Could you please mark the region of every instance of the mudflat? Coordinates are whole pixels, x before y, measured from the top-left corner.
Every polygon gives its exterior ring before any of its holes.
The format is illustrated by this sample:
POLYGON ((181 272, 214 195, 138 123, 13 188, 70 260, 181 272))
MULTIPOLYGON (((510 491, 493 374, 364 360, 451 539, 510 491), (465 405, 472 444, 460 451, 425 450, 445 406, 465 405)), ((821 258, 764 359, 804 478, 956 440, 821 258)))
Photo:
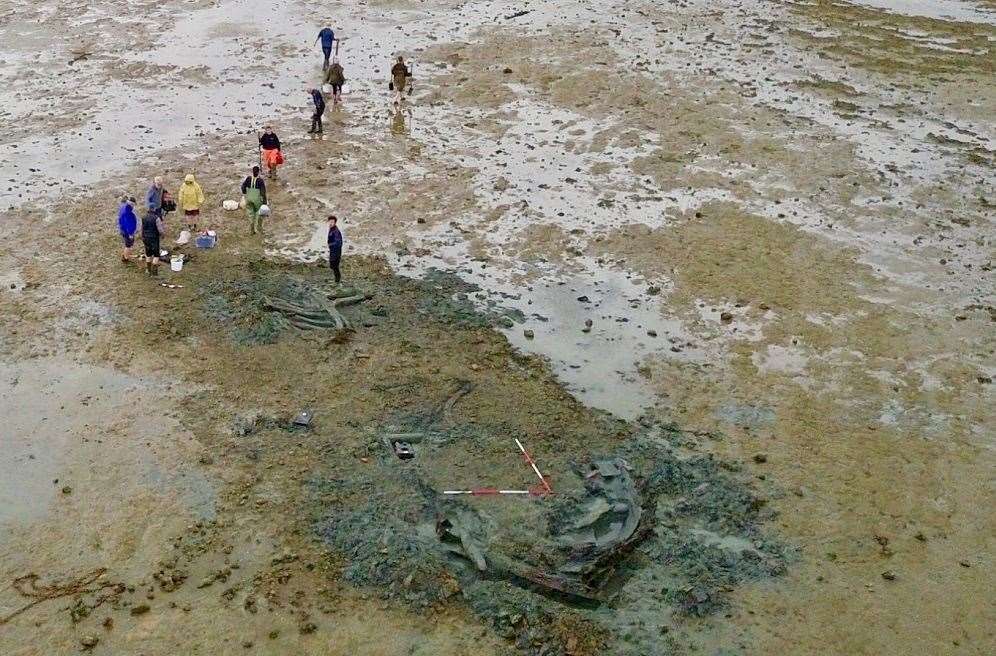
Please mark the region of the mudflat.
POLYGON ((284 0, 29 2, 0 0, 0 146, 6 175, 0 202, 0 654, 78 654, 618 654, 990 654, 996 651, 994 445, 996 165, 996 3, 984 0, 811 2, 729 0, 496 2, 373 0, 361 4, 284 0), (163 247, 187 254, 183 269, 148 277, 141 262, 121 263, 116 217, 122 193, 142 198, 154 175, 174 194, 186 173, 195 173, 207 196, 200 223, 220 236, 211 250, 176 246, 181 220, 170 215, 163 247), (242 211, 223 211, 258 158, 256 130, 273 124, 288 160, 266 187, 273 212, 255 237, 242 211), (347 82, 342 104, 328 109, 323 136, 308 135, 310 90, 322 80, 318 30, 334 27, 347 82), (326 261, 326 216, 332 212, 345 236, 342 286, 334 286, 326 261), (395 109, 386 83, 397 54, 413 67, 412 93, 395 109))

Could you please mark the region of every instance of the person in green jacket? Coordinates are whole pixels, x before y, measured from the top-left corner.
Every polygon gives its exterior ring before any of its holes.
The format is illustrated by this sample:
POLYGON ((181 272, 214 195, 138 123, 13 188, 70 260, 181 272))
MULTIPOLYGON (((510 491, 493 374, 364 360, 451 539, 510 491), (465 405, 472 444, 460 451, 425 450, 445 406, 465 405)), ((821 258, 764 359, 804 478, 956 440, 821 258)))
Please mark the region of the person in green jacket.
POLYGON ((263 180, 260 176, 260 168, 257 166, 253 166, 251 175, 244 180, 241 188, 245 203, 245 206, 250 223, 250 232, 254 235, 258 232, 262 232, 262 221, 260 215, 260 208, 267 203, 266 196, 266 188, 263 180))

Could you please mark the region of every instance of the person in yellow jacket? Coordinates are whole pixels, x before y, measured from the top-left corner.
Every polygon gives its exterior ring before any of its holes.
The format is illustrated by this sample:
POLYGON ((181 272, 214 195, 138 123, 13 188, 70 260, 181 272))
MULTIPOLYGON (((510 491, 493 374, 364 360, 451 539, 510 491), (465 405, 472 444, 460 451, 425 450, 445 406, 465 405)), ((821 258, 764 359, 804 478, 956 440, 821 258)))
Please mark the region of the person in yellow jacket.
POLYGON ((183 212, 186 219, 186 227, 194 232, 197 228, 197 223, 200 212, 200 208, 204 205, 205 199, 201 186, 197 183, 193 174, 188 174, 185 178, 184 182, 180 187, 178 198, 180 207, 183 212))

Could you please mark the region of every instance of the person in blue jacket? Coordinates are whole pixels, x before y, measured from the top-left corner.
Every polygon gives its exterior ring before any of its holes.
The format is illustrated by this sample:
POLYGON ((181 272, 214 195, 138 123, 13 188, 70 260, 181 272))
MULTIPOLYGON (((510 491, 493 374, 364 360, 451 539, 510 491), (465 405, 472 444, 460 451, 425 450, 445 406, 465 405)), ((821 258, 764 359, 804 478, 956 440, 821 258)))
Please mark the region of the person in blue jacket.
POLYGON ((337 218, 334 214, 327 217, 328 225, 328 232, 329 264, 334 276, 336 284, 341 283, 341 274, 340 267, 343 244, 343 237, 341 232, 337 226, 337 218))
POLYGON ((118 223, 119 231, 123 244, 123 248, 121 256, 121 260, 126 263, 130 262, 133 247, 138 229, 138 222, 137 217, 134 211, 135 198, 126 196, 121 199, 121 204, 118 215, 118 223))
POLYGON ((315 43, 317 44, 320 39, 324 56, 323 70, 328 68, 333 46, 335 40, 334 31, 329 27, 324 27, 319 33, 315 43))

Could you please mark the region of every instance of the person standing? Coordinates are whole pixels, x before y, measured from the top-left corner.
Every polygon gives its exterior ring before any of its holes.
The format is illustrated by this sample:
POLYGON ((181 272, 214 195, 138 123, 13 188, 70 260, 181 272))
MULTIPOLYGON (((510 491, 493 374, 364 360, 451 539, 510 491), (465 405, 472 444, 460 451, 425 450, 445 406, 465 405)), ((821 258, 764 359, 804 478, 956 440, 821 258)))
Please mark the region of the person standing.
POLYGON ((403 93, 408 85, 408 81, 412 74, 405 64, 402 56, 398 56, 397 60, 391 70, 392 80, 392 85, 395 95, 394 103, 400 106, 403 97, 403 93))
POLYGON ((200 213, 200 210, 204 203, 205 199, 201 186, 197 183, 193 174, 187 174, 179 192, 179 204, 184 213, 186 221, 187 228, 193 231, 196 231, 200 213))
POLYGON ((158 276, 159 260, 161 251, 160 248, 160 237, 165 234, 165 226, 161 217, 149 211, 142 217, 142 237, 144 245, 146 258, 146 271, 147 275, 154 277, 158 276))
POLYGON ((270 125, 264 127, 264 133, 259 138, 259 143, 261 150, 261 156, 262 162, 268 167, 268 174, 271 178, 276 176, 278 166, 282 164, 284 160, 280 141, 270 125))
POLYGON ((324 27, 319 33, 315 43, 317 44, 320 39, 324 56, 323 70, 326 70, 329 66, 329 62, 332 52, 333 45, 335 41, 334 31, 329 27, 324 27))
POLYGON ((163 204, 165 200, 166 192, 163 185, 163 178, 157 175, 148 191, 146 199, 148 211, 155 213, 158 216, 162 216, 164 212, 163 204))
POLYGON ((328 225, 328 237, 327 237, 329 252, 329 265, 334 275, 336 285, 341 282, 341 274, 340 267, 343 244, 343 237, 341 232, 337 226, 337 218, 334 214, 327 217, 328 225))
POLYGON ((260 177, 260 170, 258 166, 254 166, 250 176, 246 177, 242 184, 241 188, 245 203, 247 214, 250 221, 250 232, 253 236, 258 232, 262 233, 262 223, 260 215, 260 209, 266 202, 266 190, 264 180, 260 177))
POLYGON ((326 108, 324 97, 319 89, 312 89, 310 93, 314 106, 314 112, 312 118, 312 125, 309 134, 323 134, 322 117, 326 108))
POLYGON ((332 87, 333 106, 338 105, 341 100, 342 88, 345 83, 344 72, 343 68, 340 63, 338 58, 336 58, 328 69, 324 79, 324 83, 332 87))
POLYGON ((132 251, 136 235, 138 231, 138 220, 133 207, 136 199, 125 196, 121 200, 121 205, 119 209, 118 222, 119 231, 123 244, 123 248, 121 256, 122 262, 127 263, 131 261, 132 251))

